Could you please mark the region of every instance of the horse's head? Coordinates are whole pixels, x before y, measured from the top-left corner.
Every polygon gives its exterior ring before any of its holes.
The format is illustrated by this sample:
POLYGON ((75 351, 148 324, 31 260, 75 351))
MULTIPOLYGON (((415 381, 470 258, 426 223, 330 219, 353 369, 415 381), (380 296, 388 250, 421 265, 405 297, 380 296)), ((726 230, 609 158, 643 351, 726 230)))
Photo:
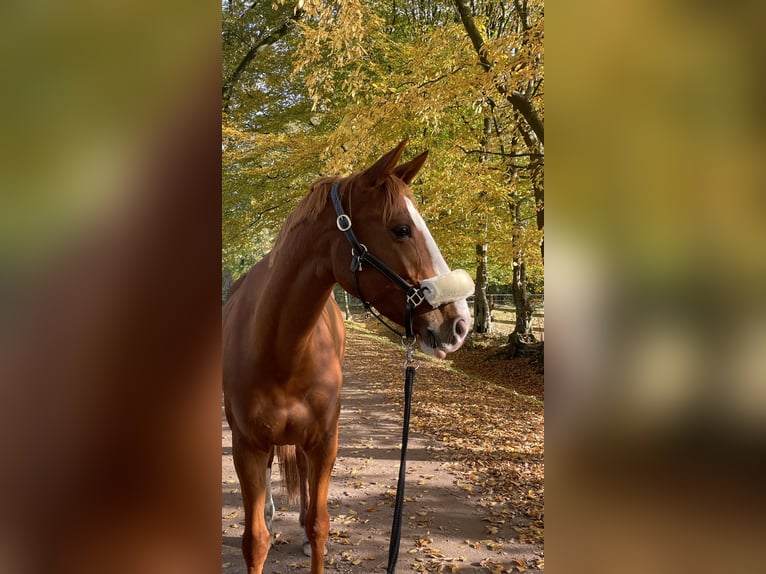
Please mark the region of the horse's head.
MULTIPOLYGON (((338 228, 353 227, 353 234, 368 252, 408 284, 419 289, 426 299, 413 310, 413 332, 419 335, 423 352, 442 358, 461 346, 471 326, 471 318, 465 297, 473 292, 473 283, 467 273, 460 270, 451 272, 413 201, 408 187, 426 160, 427 151, 404 164, 398 165, 406 140, 367 169, 338 183, 341 211, 348 215, 348 219, 338 218, 338 228)), ((349 241, 339 232, 333 247, 333 264, 336 280, 349 292, 368 301, 385 316, 401 325, 405 324, 406 288, 363 260, 355 278, 349 241)))

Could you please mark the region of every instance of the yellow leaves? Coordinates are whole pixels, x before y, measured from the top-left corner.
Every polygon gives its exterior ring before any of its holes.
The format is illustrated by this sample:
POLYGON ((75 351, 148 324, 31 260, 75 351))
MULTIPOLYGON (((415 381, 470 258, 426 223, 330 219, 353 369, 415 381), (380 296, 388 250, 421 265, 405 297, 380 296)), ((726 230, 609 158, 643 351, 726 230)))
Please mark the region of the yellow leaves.
MULTIPOLYGON (((489 572, 493 574, 509 574, 515 572, 525 572, 529 569, 527 563, 522 559, 511 559, 509 563, 502 562, 495 559, 488 558, 481 561, 480 565, 489 572)), ((534 567, 541 568, 541 560, 534 567)))
POLYGON ((302 41, 296 52, 293 76, 302 75, 315 110, 322 100, 333 93, 336 85, 340 85, 346 94, 353 100, 367 84, 369 78, 363 77, 358 73, 359 64, 371 65, 370 51, 380 49, 379 38, 383 22, 381 18, 375 14, 367 3, 356 1, 343 1, 345 2, 315 3, 312 21, 301 25, 302 41), (357 73, 353 73, 356 66, 357 73))
POLYGON ((457 572, 459 569, 459 562, 465 562, 465 556, 445 556, 440 549, 432 547, 433 539, 430 535, 415 538, 415 547, 408 550, 408 554, 418 554, 412 567, 417 572, 457 572))
MULTIPOLYGON (((347 562, 355 566, 361 565, 363 561, 372 561, 378 559, 374 556, 358 556, 354 554, 352 550, 343 550, 340 554, 341 562, 347 562)), ((334 560, 330 558, 330 564, 334 564, 334 560)))
POLYGON ((432 543, 433 543, 433 539, 429 536, 425 537, 417 537, 415 540, 416 547, 423 547, 427 546, 432 543))
POLYGON ((478 549, 482 547, 486 547, 486 549, 493 551, 498 551, 502 549, 503 545, 503 541, 499 539, 495 540, 489 539, 484 539, 476 541, 472 541, 468 539, 464 541, 466 545, 474 549, 478 549))
MULTIPOLYGON (((361 518, 357 511, 353 509, 349 509, 347 514, 342 514, 334 516, 332 519, 333 522, 339 522, 344 525, 348 525, 353 523, 357 523, 366 524, 370 520, 361 518)), ((369 508, 367 511, 370 512, 369 508)))
POLYGON ((503 574, 507 572, 503 564, 489 559, 485 559, 480 562, 480 565, 488 571, 493 574, 503 574))
POLYGON ((533 524, 525 526, 513 526, 514 530, 518 533, 518 541, 524 543, 536 543, 541 542, 544 538, 544 530, 542 527, 542 520, 541 522, 542 515, 540 515, 539 524, 533 524))

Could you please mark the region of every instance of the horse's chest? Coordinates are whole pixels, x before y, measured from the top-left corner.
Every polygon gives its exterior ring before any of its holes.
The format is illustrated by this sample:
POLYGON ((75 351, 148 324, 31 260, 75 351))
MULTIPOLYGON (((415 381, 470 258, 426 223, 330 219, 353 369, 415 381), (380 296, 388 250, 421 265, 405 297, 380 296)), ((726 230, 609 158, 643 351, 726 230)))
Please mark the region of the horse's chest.
POLYGON ((250 421, 257 435, 271 444, 288 444, 309 445, 325 435, 336 431, 339 411, 338 393, 331 389, 321 388, 313 388, 300 392, 289 392, 288 388, 281 392, 270 392, 253 398, 250 421))

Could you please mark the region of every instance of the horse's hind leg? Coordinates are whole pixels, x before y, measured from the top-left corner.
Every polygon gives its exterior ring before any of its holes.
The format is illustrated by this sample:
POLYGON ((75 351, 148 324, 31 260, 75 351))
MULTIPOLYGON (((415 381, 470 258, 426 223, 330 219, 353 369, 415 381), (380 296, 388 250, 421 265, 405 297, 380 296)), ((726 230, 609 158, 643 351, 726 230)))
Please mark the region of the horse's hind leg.
POLYGON ((238 439, 235 432, 233 439, 233 456, 235 467, 240 483, 245 513, 245 526, 242 544, 243 555, 248 568, 248 574, 261 574, 270 546, 270 535, 264 518, 266 497, 266 474, 268 470, 269 452, 258 451, 249 447, 244 440, 238 439))
POLYGON ((273 534, 273 520, 275 512, 275 507, 273 499, 271 486, 272 466, 274 458, 274 449, 273 446, 270 452, 265 475, 265 484, 266 490, 264 514, 265 523, 271 537, 273 534))
MULTIPOLYGON (((305 529, 306 514, 307 512, 309 501, 308 466, 308 461, 304 452, 299 448, 296 453, 300 479, 300 508, 299 523, 303 531, 303 538, 302 547, 303 553, 307 556, 311 557, 311 547, 305 529)), ((325 545, 324 555, 328 553, 325 545)))

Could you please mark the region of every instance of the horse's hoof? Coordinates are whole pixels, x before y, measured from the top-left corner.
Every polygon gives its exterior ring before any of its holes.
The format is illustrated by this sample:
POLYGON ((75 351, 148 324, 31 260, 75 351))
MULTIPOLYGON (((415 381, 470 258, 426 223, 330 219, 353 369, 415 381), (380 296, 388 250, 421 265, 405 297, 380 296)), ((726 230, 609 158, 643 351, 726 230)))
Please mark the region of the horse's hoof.
MULTIPOLYGON (((312 554, 311 547, 310 543, 306 542, 305 542, 302 547, 304 555, 310 558, 312 554)), ((328 552, 327 546, 325 544, 324 551, 324 555, 326 556, 328 552)))

